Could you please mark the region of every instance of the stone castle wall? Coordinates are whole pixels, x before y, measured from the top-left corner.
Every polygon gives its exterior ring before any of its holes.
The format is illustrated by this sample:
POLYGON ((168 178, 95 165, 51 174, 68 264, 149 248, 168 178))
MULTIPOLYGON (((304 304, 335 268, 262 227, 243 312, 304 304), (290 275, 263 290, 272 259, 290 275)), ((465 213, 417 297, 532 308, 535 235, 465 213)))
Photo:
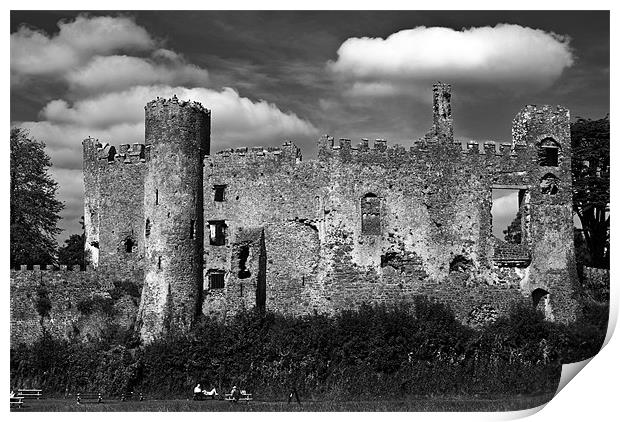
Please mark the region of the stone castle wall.
POLYGON ((139 290, 109 278, 102 277, 102 273, 88 270, 83 272, 79 267, 48 270, 35 266, 34 269, 19 269, 11 270, 10 279, 10 298, 11 344, 32 343, 46 332, 57 338, 74 339, 92 339, 99 338, 113 326, 123 330, 130 330, 134 326, 138 308, 139 290))
POLYGON ((410 302, 415 295, 425 295, 450 304, 462 321, 475 325, 507 311, 513 302, 524 301, 541 307, 550 319, 569 321, 578 315, 578 290, 572 236, 569 112, 561 107, 525 106, 512 121, 513 140, 507 143, 454 140, 449 85, 436 84, 433 93, 433 125, 428 134, 407 148, 378 139, 371 147, 366 139, 354 147, 349 140, 323 136, 318 142, 318 159, 304 161, 298 148, 290 141, 277 148, 239 148, 210 154, 210 112, 195 103, 158 99, 146 105, 146 144, 121 145, 118 149, 89 138, 84 143, 85 216, 89 270, 82 278, 93 286, 121 284, 143 289, 136 323, 147 341, 174 328, 187 330, 200 313, 224 318, 253 305, 295 316, 315 311, 331 313, 367 302, 386 303, 410 302), (521 243, 511 244, 492 236, 492 189, 518 189, 521 243))

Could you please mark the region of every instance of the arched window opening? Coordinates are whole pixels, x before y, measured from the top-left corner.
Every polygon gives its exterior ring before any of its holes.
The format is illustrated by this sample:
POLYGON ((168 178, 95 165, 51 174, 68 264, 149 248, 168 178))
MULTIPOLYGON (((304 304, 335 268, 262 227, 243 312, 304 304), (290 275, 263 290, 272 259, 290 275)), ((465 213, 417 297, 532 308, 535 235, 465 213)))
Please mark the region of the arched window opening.
POLYGON ((239 260, 239 270, 238 275, 239 279, 245 279, 251 277, 251 272, 247 268, 247 261, 249 257, 250 250, 248 245, 243 245, 240 249, 238 254, 239 260))
POLYGON ((541 192, 546 195, 554 195, 558 193, 559 187, 559 180, 554 174, 548 173, 541 178, 540 184, 541 192))
POLYGON ((551 138, 545 138, 540 142, 538 154, 540 167, 541 166, 557 167, 559 160, 559 152, 560 146, 556 141, 551 138))
POLYGON ((380 198, 372 193, 368 193, 361 198, 362 235, 380 235, 381 233, 380 198))
POLYGON ((532 303, 535 308, 539 309, 544 312, 544 307, 548 298, 549 292, 541 288, 538 288, 531 292, 532 299, 532 303))
POLYGON ((462 255, 458 255, 450 262, 449 271, 450 273, 457 272, 465 273, 471 271, 473 266, 473 262, 469 259, 462 255))

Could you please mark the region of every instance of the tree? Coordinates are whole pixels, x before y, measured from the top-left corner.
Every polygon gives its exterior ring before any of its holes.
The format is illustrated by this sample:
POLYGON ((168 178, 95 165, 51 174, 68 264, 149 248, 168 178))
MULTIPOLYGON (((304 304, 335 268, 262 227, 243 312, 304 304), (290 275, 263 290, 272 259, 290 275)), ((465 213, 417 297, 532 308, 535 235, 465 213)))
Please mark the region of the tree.
POLYGON ((11 266, 23 264, 31 265, 38 264, 42 265, 55 263, 55 254, 57 245, 55 237, 61 230, 56 226, 60 218, 59 213, 65 206, 56 199, 58 186, 48 172, 51 165, 51 160, 44 150, 45 144, 29 137, 29 133, 25 130, 20 128, 12 128, 10 132, 10 258, 11 266))
POLYGON ((82 234, 72 234, 69 238, 64 241, 65 245, 59 248, 58 255, 58 263, 61 265, 84 265, 84 255, 85 235, 84 218, 82 215, 80 222, 82 229, 82 234))
POLYGON ((580 219, 586 244, 592 264, 597 267, 609 267, 609 232, 610 174, 610 163, 609 114, 604 119, 596 120, 579 118, 571 124, 572 162, 573 194, 573 209, 580 219))
POLYGON ((504 236, 504 240, 508 243, 516 244, 520 244, 522 240, 521 217, 521 213, 520 211, 516 214, 515 218, 507 228, 503 232, 504 236))

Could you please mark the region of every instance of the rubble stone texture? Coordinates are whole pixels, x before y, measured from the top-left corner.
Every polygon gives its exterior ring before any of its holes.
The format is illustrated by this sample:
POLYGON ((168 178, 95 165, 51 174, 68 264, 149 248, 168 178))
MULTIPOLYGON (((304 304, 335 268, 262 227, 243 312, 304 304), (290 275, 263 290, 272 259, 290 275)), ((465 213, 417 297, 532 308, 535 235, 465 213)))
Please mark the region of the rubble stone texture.
POLYGON ((415 295, 425 295, 450 305, 461 321, 477 325, 507 311, 516 300, 542 307, 550 320, 571 321, 578 315, 577 284, 573 239, 569 113, 564 107, 526 106, 513 118, 511 143, 456 141, 453 136, 450 85, 439 83, 433 89, 433 128, 407 149, 378 138, 371 147, 366 139, 354 147, 349 140, 323 136, 318 141, 318 159, 304 161, 297 146, 287 140, 280 148, 246 147, 209 154, 210 112, 195 103, 158 99, 146 105, 146 145, 121 145, 118 150, 88 138, 84 142, 85 215, 89 272, 143 285, 137 323, 146 342, 171 330, 189 330, 199 313, 224 319, 244 308, 256 306, 288 314, 331 313, 365 303, 410 303, 415 295), (519 189, 521 244, 511 244, 492 236, 492 189, 519 189))

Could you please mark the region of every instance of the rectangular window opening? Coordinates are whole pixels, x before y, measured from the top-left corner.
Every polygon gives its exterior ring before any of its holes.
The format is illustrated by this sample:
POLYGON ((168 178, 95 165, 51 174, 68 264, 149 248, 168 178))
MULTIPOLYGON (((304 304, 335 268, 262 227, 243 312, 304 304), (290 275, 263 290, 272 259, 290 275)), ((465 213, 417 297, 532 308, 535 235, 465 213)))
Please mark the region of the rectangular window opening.
POLYGON ((554 146, 545 146, 540 148, 540 154, 539 158, 540 164, 542 166, 558 167, 558 148, 554 146))
POLYGON ((194 237, 195 225, 195 221, 196 220, 192 219, 190 221, 190 239, 193 239, 194 237))
POLYGON ((214 201, 217 202, 223 202, 225 199, 225 191, 226 185, 215 185, 213 186, 214 192, 214 201))
POLYGON ((210 273, 209 274, 209 288, 212 289, 223 289, 224 287, 224 272, 220 271, 214 271, 210 273))
POLYGON ((221 246, 225 245, 226 241, 226 231, 227 227, 224 220, 217 220, 215 221, 209 221, 210 241, 210 245, 217 246, 221 246))
POLYGON ((156 189, 155 192, 155 205, 158 205, 159 204, 159 200, 158 189, 156 189))
POLYGON ((492 224, 492 235, 503 242, 511 244, 522 244, 525 236, 526 228, 525 226, 526 222, 526 190, 517 188, 503 187, 501 188, 492 188, 492 206, 491 210, 492 224))

